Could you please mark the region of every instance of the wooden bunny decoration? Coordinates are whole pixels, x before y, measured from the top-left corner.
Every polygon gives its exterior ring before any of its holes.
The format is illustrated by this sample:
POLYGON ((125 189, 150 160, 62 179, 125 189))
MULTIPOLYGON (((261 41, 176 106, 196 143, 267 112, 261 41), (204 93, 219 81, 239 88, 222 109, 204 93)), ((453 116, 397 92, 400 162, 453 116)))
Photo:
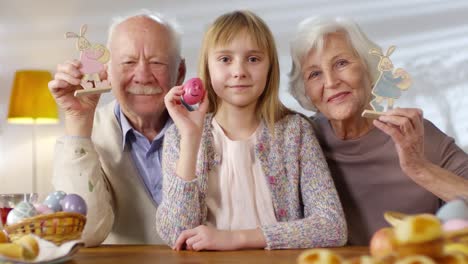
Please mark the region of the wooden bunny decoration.
POLYGON ((385 111, 393 109, 394 101, 401 97, 401 91, 408 90, 412 82, 410 75, 405 70, 401 68, 394 69, 394 66, 389 57, 397 47, 391 45, 384 56, 378 49, 371 49, 368 53, 381 57, 377 67, 380 72, 380 74, 372 90, 374 97, 370 104, 374 111, 369 110, 365 110, 362 114, 363 117, 371 118, 375 118, 385 111), (386 100, 387 104, 386 110, 382 104, 382 103, 386 100))
POLYGON ((81 82, 81 86, 85 89, 75 91, 75 96, 80 96, 86 94, 90 94, 107 92, 111 90, 110 84, 107 80, 101 81, 99 75, 99 73, 105 69, 105 64, 110 60, 110 52, 105 46, 97 43, 91 44, 84 36, 87 30, 87 25, 82 25, 80 29, 80 34, 69 32, 66 33, 66 38, 78 38, 76 46, 80 53, 80 60, 82 65, 80 69, 83 75, 81 82))

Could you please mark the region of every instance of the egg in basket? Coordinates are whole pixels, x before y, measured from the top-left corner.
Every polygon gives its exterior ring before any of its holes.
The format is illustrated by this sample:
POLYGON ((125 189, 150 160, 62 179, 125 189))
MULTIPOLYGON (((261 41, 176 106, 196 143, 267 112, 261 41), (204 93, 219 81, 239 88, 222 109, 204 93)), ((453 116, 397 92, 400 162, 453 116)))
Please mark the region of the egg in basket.
POLYGON ((32 234, 52 242, 58 246, 68 241, 80 239, 86 222, 87 207, 83 198, 76 194, 67 194, 62 191, 57 191, 48 195, 42 204, 35 204, 25 201, 19 203, 8 213, 6 224, 3 231, 12 242, 18 241, 24 236, 32 234))

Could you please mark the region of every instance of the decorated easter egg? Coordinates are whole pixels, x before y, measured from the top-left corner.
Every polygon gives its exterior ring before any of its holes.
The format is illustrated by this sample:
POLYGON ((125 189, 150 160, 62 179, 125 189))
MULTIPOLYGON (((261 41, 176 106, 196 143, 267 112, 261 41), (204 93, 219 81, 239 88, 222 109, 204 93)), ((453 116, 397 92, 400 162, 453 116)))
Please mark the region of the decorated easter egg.
POLYGON ((46 198, 43 203, 45 205, 51 209, 55 211, 54 212, 62 211, 62 207, 60 203, 60 202, 66 195, 66 193, 62 191, 56 191, 54 192, 49 194, 46 198))
POLYGON ((189 105, 193 105, 198 103, 203 99, 205 92, 205 88, 204 90, 203 84, 200 78, 192 78, 185 83, 183 87, 185 93, 183 94, 182 99, 185 103, 189 105))
POLYGON ((466 201, 462 199, 456 199, 448 202, 440 208, 436 214, 436 216, 444 222, 445 222, 452 219, 460 219, 467 220, 468 222, 468 205, 466 201))
POLYGON ((450 219, 443 224, 443 229, 446 231, 451 231, 460 230, 466 228, 468 228, 468 220, 458 219, 450 219))
POLYGON ((53 210, 46 205, 44 204, 34 204, 34 206, 38 214, 50 214, 54 213, 54 210, 53 210))
POLYGON ((79 213, 85 215, 87 214, 87 206, 83 198, 80 196, 76 194, 68 194, 62 199, 61 204, 64 212, 72 212, 79 213))
POLYGON ((23 201, 16 205, 16 207, 11 211, 10 212, 7 217, 7 224, 10 225, 17 223, 26 218, 32 217, 38 214, 35 208, 31 203, 23 201))
POLYGON ((55 191, 49 194, 49 196, 54 196, 57 200, 61 200, 67 195, 64 191, 58 190, 56 191, 55 191))

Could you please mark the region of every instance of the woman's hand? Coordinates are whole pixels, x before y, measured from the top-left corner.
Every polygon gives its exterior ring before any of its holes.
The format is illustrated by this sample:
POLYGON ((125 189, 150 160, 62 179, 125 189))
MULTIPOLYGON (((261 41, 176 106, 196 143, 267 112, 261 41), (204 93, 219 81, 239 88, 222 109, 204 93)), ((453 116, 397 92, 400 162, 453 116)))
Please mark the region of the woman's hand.
POLYGON ((421 186, 445 201, 449 201, 459 196, 463 196, 468 195, 468 181, 450 171, 430 162, 425 158, 424 149, 424 133, 423 114, 420 109, 404 108, 398 108, 389 111, 374 121, 374 125, 393 138, 399 158, 400 165, 404 173, 421 186))
POLYGON ((428 162, 425 157, 424 150, 424 133, 423 114, 422 110, 413 108, 397 108, 387 112, 374 121, 374 125, 392 138, 395 143, 396 148, 399 158, 401 169, 409 176, 416 175, 421 169, 425 167, 428 162))
POLYGON ((235 250, 240 248, 237 245, 237 239, 234 232, 225 230, 219 230, 213 227, 209 227, 204 225, 201 225, 195 228, 183 231, 179 236, 175 243, 173 249, 178 251, 184 249, 184 243, 185 245, 185 249, 190 250, 196 251, 207 250, 235 250))
POLYGON ((208 107, 207 92, 205 96, 197 109, 193 111, 189 111, 183 106, 181 101, 181 97, 184 93, 183 86, 175 86, 166 94, 165 99, 165 104, 168 111, 170 115, 178 129, 182 137, 186 136, 188 137, 197 136, 201 136, 203 129, 204 120, 208 107))

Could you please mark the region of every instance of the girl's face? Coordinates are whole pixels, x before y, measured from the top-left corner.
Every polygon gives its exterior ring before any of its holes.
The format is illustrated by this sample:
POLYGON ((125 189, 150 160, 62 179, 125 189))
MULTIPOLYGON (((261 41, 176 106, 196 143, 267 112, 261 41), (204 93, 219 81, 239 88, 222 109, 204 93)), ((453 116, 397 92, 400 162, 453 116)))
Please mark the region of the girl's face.
POLYGON ((253 39, 244 30, 236 35, 231 42, 224 46, 216 46, 208 52, 208 69, 210 73, 212 86, 220 101, 220 107, 223 107, 225 104, 239 108, 242 108, 256 105, 258 99, 265 89, 270 63, 269 58, 266 51, 259 48, 253 39))

